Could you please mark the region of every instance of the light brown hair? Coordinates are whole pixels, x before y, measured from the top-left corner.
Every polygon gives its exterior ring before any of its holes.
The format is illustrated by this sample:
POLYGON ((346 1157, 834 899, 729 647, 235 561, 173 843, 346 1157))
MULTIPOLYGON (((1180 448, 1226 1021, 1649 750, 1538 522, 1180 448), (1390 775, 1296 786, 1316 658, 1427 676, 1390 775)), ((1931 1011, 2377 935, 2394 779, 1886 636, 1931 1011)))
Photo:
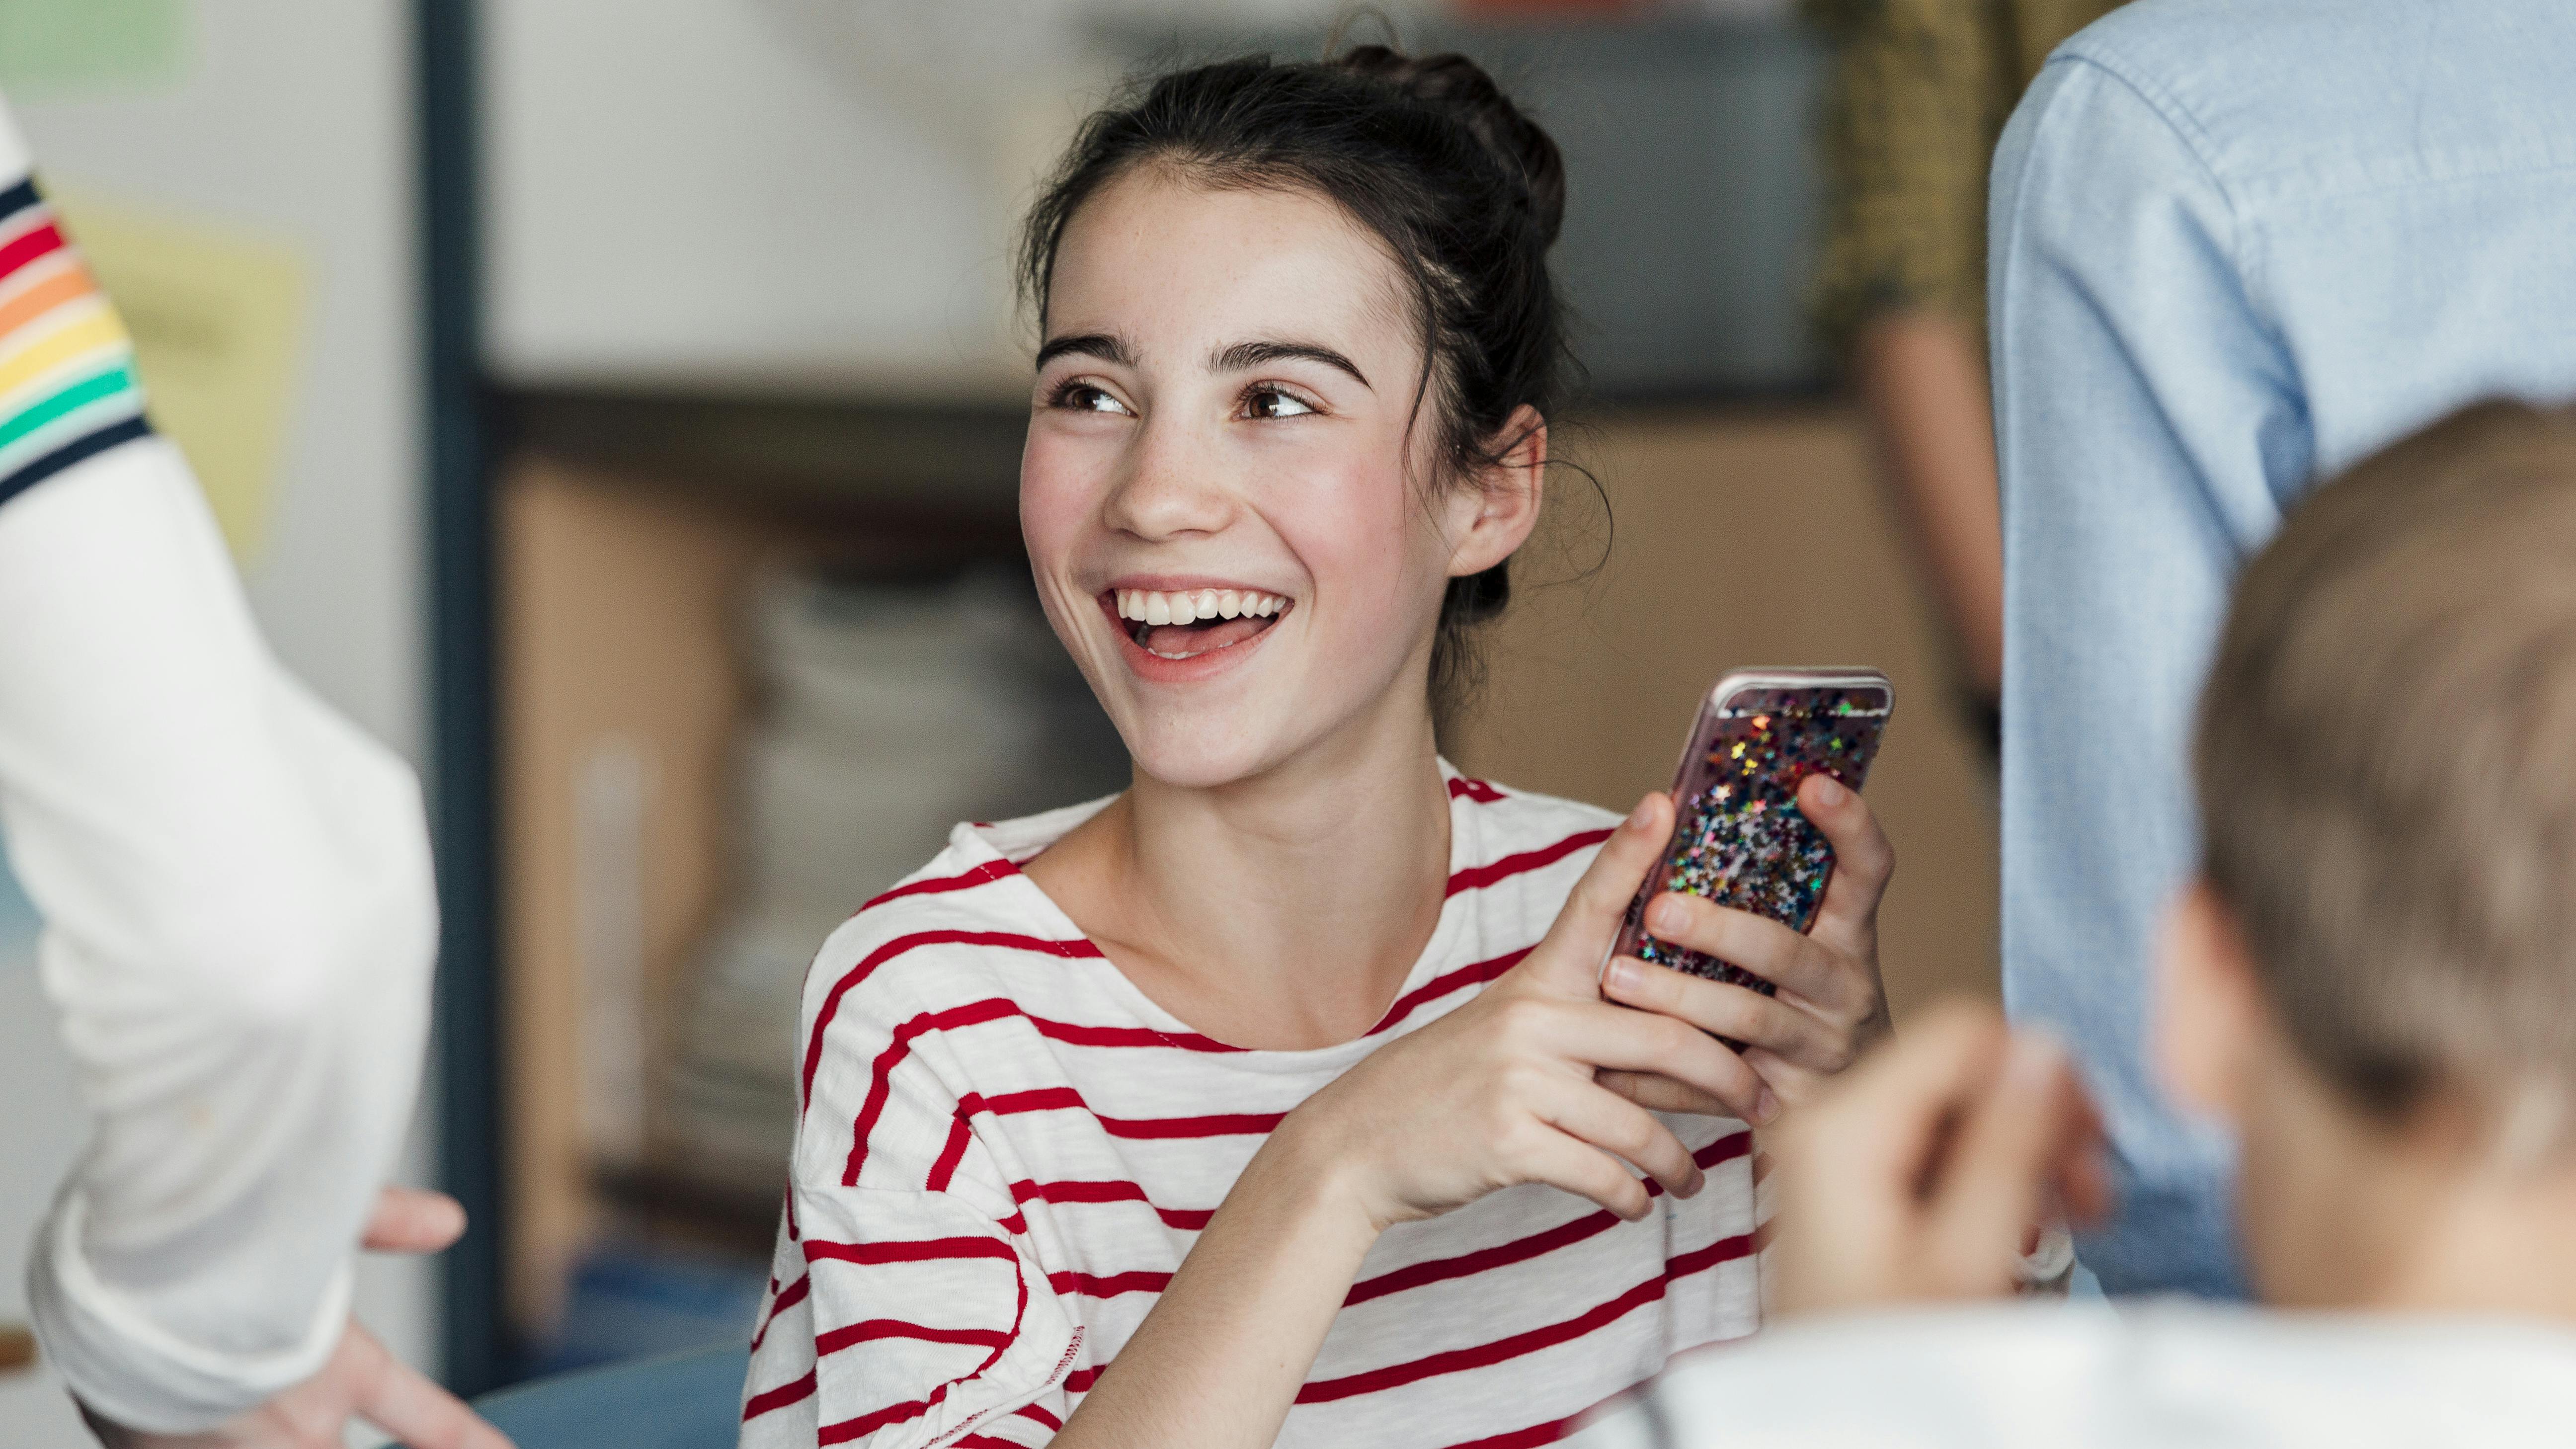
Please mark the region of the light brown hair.
POLYGON ((2242 576, 2200 709, 2197 778, 2208 879, 2239 918, 2269 1000, 2305 1061, 2363 1110, 2393 1119, 2442 1091, 2485 1105, 2576 1086, 2576 413, 2489 402, 2453 415, 2371 457, 2316 491, 2242 576))

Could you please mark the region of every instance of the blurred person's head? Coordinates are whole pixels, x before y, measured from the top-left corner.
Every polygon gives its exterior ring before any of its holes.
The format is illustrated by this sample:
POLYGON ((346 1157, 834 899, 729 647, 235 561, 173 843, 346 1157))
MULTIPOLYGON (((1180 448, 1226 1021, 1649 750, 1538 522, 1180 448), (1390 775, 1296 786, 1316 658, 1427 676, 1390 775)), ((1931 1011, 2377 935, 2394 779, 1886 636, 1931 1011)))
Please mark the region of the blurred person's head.
POLYGON ((2259 1292, 2274 1303, 2457 1303, 2462 1293, 2492 1308, 2576 1304, 2576 1240, 2554 1267, 2529 1229, 2576 1206, 2576 415, 2492 402, 2455 415, 2363 462, 2306 500, 2242 577, 2201 704, 2196 777, 2205 848, 2201 877, 2169 922, 2159 1034, 2168 1074, 2184 1096, 2235 1128, 2241 1157, 2239 1216, 2259 1292))
POLYGON ((1506 603, 1509 559, 1537 522, 1552 410, 1568 369, 1558 301, 1545 259, 1563 218, 1564 178, 1556 146, 1469 60, 1363 47, 1321 64, 1239 60, 1169 74, 1087 121, 1028 219, 1022 272, 1041 340, 1020 500, 1024 533, 1047 612, 1147 775, 1178 785, 1221 786, 1369 736, 1426 729, 1435 693, 1470 673, 1471 631, 1506 603))

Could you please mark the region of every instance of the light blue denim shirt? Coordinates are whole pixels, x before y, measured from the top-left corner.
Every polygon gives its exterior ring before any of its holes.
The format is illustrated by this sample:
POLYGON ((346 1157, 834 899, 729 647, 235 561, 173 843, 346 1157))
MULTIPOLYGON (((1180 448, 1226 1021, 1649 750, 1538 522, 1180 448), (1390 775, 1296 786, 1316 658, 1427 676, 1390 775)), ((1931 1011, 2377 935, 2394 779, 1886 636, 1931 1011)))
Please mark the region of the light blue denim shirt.
POLYGON ((2187 764, 2191 717, 2234 574, 2315 479, 2466 402, 2493 394, 2562 401, 2576 394, 2576 0, 2139 0, 2079 34, 2055 54, 2016 113, 1997 152, 1991 201, 1990 297, 2006 557, 2003 825, 2003 971, 2009 1009, 2068 1036, 2101 1093, 2125 1201, 2118 1223, 2083 1247, 2109 1290, 2242 1291, 2225 1196, 2226 1145, 2170 1108, 2152 1069, 2151 961, 2161 911, 2197 852, 2187 764))

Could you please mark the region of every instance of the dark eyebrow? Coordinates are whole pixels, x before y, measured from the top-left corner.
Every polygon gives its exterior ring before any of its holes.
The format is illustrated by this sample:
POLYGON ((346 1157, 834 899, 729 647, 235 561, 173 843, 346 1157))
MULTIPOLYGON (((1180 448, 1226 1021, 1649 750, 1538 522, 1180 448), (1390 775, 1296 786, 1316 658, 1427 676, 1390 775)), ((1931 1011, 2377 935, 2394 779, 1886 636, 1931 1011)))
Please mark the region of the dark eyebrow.
POLYGON ((1135 353, 1124 339, 1114 334, 1094 332, 1061 336, 1045 342, 1037 351, 1034 366, 1040 370, 1057 357, 1069 355, 1087 355, 1112 364, 1127 366, 1135 366, 1135 353))
POLYGON ((1333 367, 1351 376, 1365 388, 1374 389, 1363 373, 1343 354, 1317 344, 1274 340, 1258 340, 1238 343, 1217 352, 1210 359, 1211 369, 1221 372, 1241 371, 1284 360, 1305 360, 1333 367))

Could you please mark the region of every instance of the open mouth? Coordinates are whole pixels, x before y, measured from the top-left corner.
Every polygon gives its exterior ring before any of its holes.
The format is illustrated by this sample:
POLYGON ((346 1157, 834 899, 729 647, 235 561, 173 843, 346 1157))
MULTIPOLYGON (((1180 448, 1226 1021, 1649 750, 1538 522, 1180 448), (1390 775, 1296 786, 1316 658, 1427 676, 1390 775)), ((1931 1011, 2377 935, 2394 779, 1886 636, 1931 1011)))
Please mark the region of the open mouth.
POLYGON ((1234 647, 1270 629, 1293 605, 1293 601, 1277 595, 1234 589, 1162 591, 1121 589, 1114 591, 1113 610, 1135 644, 1149 653, 1166 660, 1184 660, 1234 647))

